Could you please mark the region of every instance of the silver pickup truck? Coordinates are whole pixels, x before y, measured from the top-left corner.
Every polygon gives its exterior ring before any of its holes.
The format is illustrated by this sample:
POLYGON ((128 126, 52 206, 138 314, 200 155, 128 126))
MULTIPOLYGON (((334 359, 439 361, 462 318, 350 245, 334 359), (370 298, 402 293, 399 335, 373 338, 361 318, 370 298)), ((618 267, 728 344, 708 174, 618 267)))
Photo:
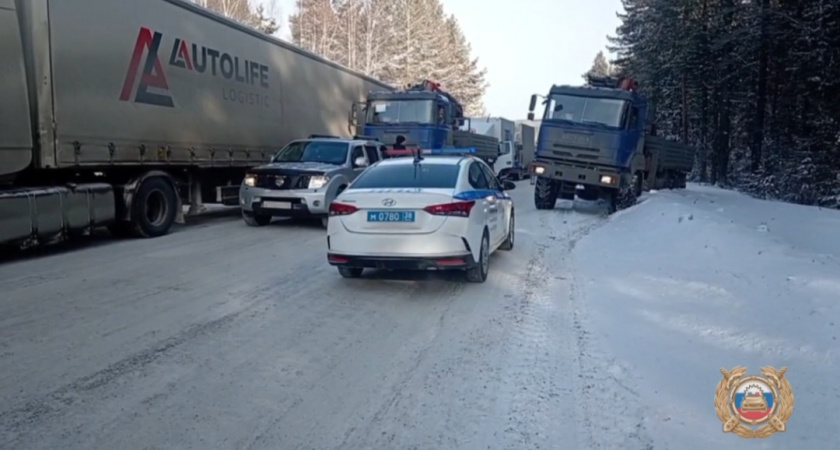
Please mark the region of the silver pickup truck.
POLYGON ((292 141, 274 156, 269 163, 249 170, 241 184, 239 197, 244 221, 251 226, 265 226, 275 217, 306 218, 321 218, 322 226, 326 227, 330 202, 342 191, 368 166, 382 159, 385 147, 380 142, 359 137, 349 138, 313 135, 306 139, 292 141))

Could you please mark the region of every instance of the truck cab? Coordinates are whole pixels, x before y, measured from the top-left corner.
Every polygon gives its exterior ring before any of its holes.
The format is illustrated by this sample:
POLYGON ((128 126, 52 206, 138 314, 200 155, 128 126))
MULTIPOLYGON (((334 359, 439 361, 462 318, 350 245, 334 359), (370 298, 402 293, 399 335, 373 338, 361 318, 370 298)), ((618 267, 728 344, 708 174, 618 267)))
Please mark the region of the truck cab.
POLYGON ((409 147, 437 149, 453 145, 453 130, 464 123, 463 110, 460 104, 446 92, 442 91, 437 83, 426 80, 418 84, 401 91, 389 91, 371 92, 364 103, 355 103, 351 112, 351 123, 357 130, 361 129, 363 135, 373 137, 389 146, 395 144, 398 136, 403 136, 405 140, 404 145, 409 147))
MULTIPOLYGON (((628 202, 635 203, 635 197, 641 194, 641 184, 646 163, 644 148, 645 126, 648 113, 648 103, 635 89, 632 81, 592 77, 588 86, 553 86, 544 98, 542 121, 536 144, 535 160, 531 167, 532 182, 537 184, 535 201, 538 207, 552 208, 557 198, 573 200, 579 190, 579 196, 590 199, 603 198, 619 209, 628 202)), ((528 119, 533 121, 537 98, 535 94, 531 99, 528 119)))

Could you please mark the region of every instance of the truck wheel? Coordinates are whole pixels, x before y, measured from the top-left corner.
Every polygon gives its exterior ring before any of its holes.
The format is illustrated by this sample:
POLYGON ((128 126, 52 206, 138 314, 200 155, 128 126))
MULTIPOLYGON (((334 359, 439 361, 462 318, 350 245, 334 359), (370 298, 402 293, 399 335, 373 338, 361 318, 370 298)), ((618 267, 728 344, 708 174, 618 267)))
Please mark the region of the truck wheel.
POLYGON ((635 195, 635 191, 633 185, 629 185, 621 188, 619 190, 616 197, 616 203, 615 201, 616 210, 622 210, 630 207, 636 204, 637 200, 637 196, 635 195))
POLYGON ((134 195, 131 204, 131 221, 136 235, 145 238, 159 237, 168 233, 177 216, 178 200, 178 195, 173 186, 167 179, 156 175, 143 181, 134 195))
POLYGON ((268 225, 271 221, 272 217, 264 215, 259 215, 252 213, 247 213, 243 211, 242 216, 245 223, 250 226, 255 227, 260 227, 268 225))
POLYGON ((634 193, 636 197, 640 197, 643 192, 643 177, 641 173, 636 173, 633 178, 633 185, 634 193))
POLYGON ((557 200, 559 189, 559 185, 548 178, 541 177, 537 177, 535 185, 534 196, 535 208, 545 210, 554 209, 557 200))

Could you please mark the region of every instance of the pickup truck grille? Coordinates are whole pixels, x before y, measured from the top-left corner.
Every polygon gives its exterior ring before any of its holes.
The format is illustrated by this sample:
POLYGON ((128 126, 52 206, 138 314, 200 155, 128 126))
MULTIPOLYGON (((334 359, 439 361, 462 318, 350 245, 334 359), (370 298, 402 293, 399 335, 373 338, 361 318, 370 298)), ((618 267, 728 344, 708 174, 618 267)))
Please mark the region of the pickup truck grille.
POLYGON ((310 176, 306 175, 270 175, 258 174, 256 182, 256 187, 267 189, 278 190, 305 189, 309 187, 310 176))

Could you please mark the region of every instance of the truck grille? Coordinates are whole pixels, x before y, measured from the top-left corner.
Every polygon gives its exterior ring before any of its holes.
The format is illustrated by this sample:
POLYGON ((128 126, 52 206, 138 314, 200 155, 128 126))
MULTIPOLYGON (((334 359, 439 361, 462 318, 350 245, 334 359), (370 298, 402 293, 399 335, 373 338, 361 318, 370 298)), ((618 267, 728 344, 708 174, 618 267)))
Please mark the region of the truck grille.
POLYGON ((278 190, 305 189, 309 187, 310 176, 306 175, 263 175, 261 174, 257 176, 256 187, 267 189, 278 190))
POLYGON ((559 160, 598 164, 613 164, 620 141, 618 133, 590 132, 579 132, 574 130, 545 128, 542 137, 540 157, 559 160))

